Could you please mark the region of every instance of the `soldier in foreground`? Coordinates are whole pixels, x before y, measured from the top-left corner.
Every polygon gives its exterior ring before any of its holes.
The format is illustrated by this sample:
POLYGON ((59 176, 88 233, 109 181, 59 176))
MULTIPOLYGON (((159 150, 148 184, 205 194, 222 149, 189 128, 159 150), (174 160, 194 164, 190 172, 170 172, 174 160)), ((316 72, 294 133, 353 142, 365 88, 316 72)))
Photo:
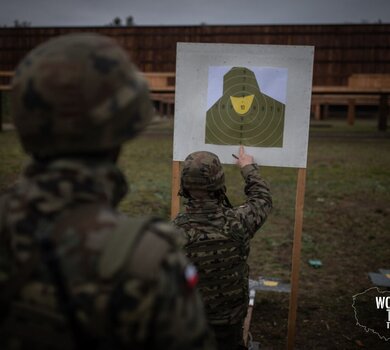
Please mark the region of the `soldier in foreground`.
POLYGON ((184 196, 187 200, 185 212, 178 215, 174 222, 184 233, 186 243, 184 247, 188 257, 199 270, 199 287, 206 310, 207 318, 215 333, 218 345, 218 349, 222 350, 243 348, 243 333, 242 329, 247 310, 248 300, 248 268, 247 261, 250 245, 250 240, 265 221, 272 207, 272 201, 268 185, 258 174, 257 167, 254 163, 253 157, 245 153, 241 145, 237 162, 246 183, 245 192, 247 199, 243 205, 233 208, 227 198, 223 169, 217 156, 209 152, 196 152, 189 155, 185 161, 181 176, 181 184, 180 195, 184 196))
POLYGON ((32 158, 16 186, 0 199, 0 349, 213 349, 213 340, 208 329, 201 302, 194 289, 197 272, 178 249, 175 229, 168 224, 154 219, 131 219, 118 212, 115 208, 128 189, 125 178, 115 164, 123 142, 134 137, 148 122, 153 113, 146 84, 129 60, 125 51, 109 38, 92 34, 73 34, 54 39, 34 49, 19 65, 12 84, 12 106, 15 123, 23 148, 32 158))

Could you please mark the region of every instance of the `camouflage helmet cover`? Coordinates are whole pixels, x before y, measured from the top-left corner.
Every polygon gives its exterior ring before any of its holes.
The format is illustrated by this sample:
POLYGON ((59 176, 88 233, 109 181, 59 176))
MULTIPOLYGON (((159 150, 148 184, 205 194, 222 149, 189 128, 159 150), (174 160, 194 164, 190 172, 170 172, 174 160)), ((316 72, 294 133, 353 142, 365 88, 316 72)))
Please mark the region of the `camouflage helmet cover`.
POLYGON ((112 39, 98 34, 79 33, 61 36, 45 42, 30 52, 18 66, 12 84, 11 105, 14 122, 25 150, 35 155, 48 156, 103 151, 117 146, 131 138, 147 124, 152 115, 152 107, 146 82, 130 61, 126 52, 112 39))
POLYGON ((206 191, 210 192, 220 190, 225 191, 225 183, 224 172, 218 156, 210 152, 202 151, 192 153, 185 159, 183 169, 181 175, 181 189, 180 194, 183 195, 185 191, 206 191))

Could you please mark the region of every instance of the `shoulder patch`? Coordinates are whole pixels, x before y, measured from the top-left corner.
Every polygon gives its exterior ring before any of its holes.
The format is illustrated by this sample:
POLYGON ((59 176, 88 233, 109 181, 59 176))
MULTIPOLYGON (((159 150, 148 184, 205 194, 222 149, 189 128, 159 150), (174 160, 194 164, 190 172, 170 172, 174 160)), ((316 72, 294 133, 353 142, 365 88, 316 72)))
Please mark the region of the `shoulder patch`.
POLYGON ((197 285, 199 280, 199 276, 197 270, 195 266, 191 264, 190 264, 188 265, 187 265, 184 271, 184 275, 186 283, 186 285, 189 290, 193 290, 196 286, 197 285))

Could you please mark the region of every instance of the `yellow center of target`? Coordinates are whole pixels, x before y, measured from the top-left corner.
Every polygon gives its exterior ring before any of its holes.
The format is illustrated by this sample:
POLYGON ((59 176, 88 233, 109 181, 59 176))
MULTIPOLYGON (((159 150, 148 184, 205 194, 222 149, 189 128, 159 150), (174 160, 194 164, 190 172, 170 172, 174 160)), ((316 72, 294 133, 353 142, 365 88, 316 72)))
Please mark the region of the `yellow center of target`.
POLYGON ((251 106, 254 98, 254 95, 247 95, 249 96, 242 97, 238 97, 230 96, 230 98, 233 108, 236 113, 241 115, 247 113, 251 106))

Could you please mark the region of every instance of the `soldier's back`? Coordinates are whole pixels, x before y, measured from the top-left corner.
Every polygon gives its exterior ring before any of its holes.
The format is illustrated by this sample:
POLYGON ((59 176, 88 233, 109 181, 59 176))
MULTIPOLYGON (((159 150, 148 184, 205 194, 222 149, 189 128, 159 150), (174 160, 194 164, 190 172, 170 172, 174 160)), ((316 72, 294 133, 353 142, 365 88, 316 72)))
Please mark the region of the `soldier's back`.
MULTIPOLYGON (((65 349, 89 346, 104 348, 151 348, 158 346, 167 349, 205 349, 213 346, 204 318, 202 305, 193 289, 191 277, 188 273, 191 268, 187 261, 178 250, 175 231, 169 224, 150 218, 130 219, 117 212, 104 201, 90 201, 73 203, 59 212, 54 211, 49 216, 31 212, 16 191, 5 196, 0 210, 1 258, 1 283, 4 293, 0 293, 2 314, 0 348, 39 349, 52 348, 65 349)), ((52 206, 56 205, 55 201, 48 201, 52 206)))

